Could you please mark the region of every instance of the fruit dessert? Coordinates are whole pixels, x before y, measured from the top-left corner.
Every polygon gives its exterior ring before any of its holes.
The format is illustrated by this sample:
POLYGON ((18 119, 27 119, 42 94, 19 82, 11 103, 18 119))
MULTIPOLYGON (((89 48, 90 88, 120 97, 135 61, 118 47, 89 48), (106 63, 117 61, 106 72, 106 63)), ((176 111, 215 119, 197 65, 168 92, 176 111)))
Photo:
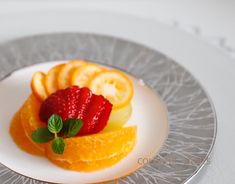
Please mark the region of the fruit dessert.
POLYGON ((137 128, 136 126, 124 126, 129 119, 132 111, 131 102, 133 95, 133 85, 126 75, 117 70, 109 69, 85 61, 77 60, 73 60, 66 63, 57 65, 50 69, 46 74, 38 71, 32 77, 31 86, 32 92, 21 108, 13 117, 10 128, 10 133, 14 141, 20 148, 28 153, 39 156, 44 156, 53 163, 63 168, 78 171, 93 171, 109 167, 120 161, 132 151, 135 145, 137 128))

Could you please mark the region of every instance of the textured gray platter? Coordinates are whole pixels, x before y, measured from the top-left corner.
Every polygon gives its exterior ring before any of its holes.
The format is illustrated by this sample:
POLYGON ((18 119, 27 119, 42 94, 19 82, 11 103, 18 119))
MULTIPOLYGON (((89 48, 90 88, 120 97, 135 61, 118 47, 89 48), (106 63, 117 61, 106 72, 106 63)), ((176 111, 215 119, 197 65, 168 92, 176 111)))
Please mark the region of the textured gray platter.
MULTIPOLYGON (((93 34, 69 33, 60 33, 55 34, 39 35, 22 38, 6 43, 0 46, 0 80, 13 71, 23 67, 42 62, 80 58, 96 61, 123 69, 142 79, 158 93, 165 104, 169 114, 170 131, 167 140, 156 157, 149 163, 142 168, 128 176, 119 180, 119 183, 178 184, 185 183, 191 179, 200 169, 206 162, 214 145, 216 134, 216 115, 212 103, 204 89, 192 75, 174 61, 161 53, 139 44, 117 38, 93 34)), ((0 165, 0 182, 11 183, 42 183, 41 182, 19 175, 0 165)))

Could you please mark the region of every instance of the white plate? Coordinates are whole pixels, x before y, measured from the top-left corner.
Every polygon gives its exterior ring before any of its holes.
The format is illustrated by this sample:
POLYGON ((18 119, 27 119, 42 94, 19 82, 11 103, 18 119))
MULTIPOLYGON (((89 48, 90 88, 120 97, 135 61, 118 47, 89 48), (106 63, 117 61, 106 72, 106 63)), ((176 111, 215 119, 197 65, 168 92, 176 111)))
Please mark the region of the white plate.
POLYGON ((150 159, 156 155, 167 136, 168 130, 167 112, 158 95, 157 95, 148 87, 144 85, 142 81, 140 81, 132 76, 129 76, 134 85, 134 97, 132 101, 133 110, 132 115, 127 125, 137 125, 138 129, 137 134, 137 143, 133 151, 125 158, 117 164, 109 168, 94 172, 77 172, 65 170, 54 165, 45 158, 33 156, 19 149, 13 141, 9 133, 9 127, 11 119, 16 111, 19 109, 31 92, 30 87, 30 82, 32 74, 37 71, 46 71, 59 62, 50 62, 36 65, 19 70, 0 82, 0 101, 2 105, 0 107, 0 120, 1 124, 0 133, 0 163, 18 173, 38 180, 57 183, 75 183, 78 181, 82 183, 88 183, 112 180, 126 175, 142 166, 146 159, 150 159))
MULTIPOLYGON (((209 162, 210 168, 206 173, 202 173, 203 178, 199 177, 196 183, 232 183, 235 179, 235 159, 230 159, 234 156, 235 147, 228 143, 228 140, 233 140, 235 137, 235 127, 233 123, 234 119, 235 99, 235 89, 231 83, 235 78, 235 64, 234 60, 197 37, 195 37, 151 19, 147 19, 123 14, 117 14, 110 10, 109 6, 102 6, 103 9, 109 11, 90 11, 79 8, 80 4, 75 7, 73 3, 69 3, 67 7, 58 8, 59 4, 52 3, 49 8, 43 1, 41 7, 34 3, 29 6, 29 2, 20 2, 22 7, 14 6, 9 6, 12 11, 4 14, 0 15, 1 27, 0 38, 1 42, 24 36, 36 34, 56 32, 92 32, 124 38, 149 46, 163 53, 172 58, 189 70, 201 83, 209 93, 215 105, 217 112, 219 124, 219 128, 216 145, 213 154, 214 159, 209 162)), ((5 167, 1 167, 0 176, 0 183, 7 182, 18 182, 23 181, 28 183, 32 183, 35 181, 29 181, 28 178, 18 177, 6 171, 5 167)), ((170 174, 179 179, 183 179, 182 183, 190 180, 198 172, 192 172, 190 177, 185 178, 185 171, 180 175, 170 174)), ((11 65, 14 60, 10 56, 6 59, 1 57, 1 62, 11 65)), ((16 52, 18 66, 23 65, 21 61, 27 59, 16 52)), ((3 67, 2 70, 9 71, 10 67, 3 67)), ((28 62, 23 62, 24 66, 28 62)), ((19 48, 15 50, 24 50, 19 48)), ((142 15, 143 11, 138 14, 142 15)), ((166 177, 163 172, 164 178, 166 177)))

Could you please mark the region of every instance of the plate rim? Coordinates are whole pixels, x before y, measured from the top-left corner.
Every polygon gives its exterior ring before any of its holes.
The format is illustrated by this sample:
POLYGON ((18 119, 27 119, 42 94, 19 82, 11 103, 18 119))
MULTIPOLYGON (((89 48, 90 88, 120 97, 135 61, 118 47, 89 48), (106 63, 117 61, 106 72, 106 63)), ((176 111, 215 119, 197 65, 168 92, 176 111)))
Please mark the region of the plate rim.
MULTIPOLYGON (((214 123, 214 129, 213 138, 211 142, 210 147, 205 157, 201 163, 198 167, 189 177, 182 181, 185 184, 189 183, 194 177, 198 173, 199 173, 206 164, 209 158, 210 158, 217 139, 218 126, 218 122, 217 115, 214 103, 213 102, 211 97, 205 88, 197 78, 186 68, 180 63, 176 61, 166 54, 161 51, 159 51, 149 46, 133 40, 107 34, 96 33, 90 32, 77 31, 73 31, 71 32, 67 31, 65 32, 53 32, 37 34, 31 34, 4 42, 1 46, 7 44, 27 38, 45 36, 51 35, 72 34, 77 34, 93 36, 100 36, 111 39, 114 38, 122 41, 129 42, 136 45, 141 46, 153 51, 156 51, 162 54, 173 61, 174 62, 188 73, 189 73, 201 88, 205 94, 211 106, 211 109, 213 113, 214 123)), ((20 69, 21 69, 35 65, 36 64, 30 65, 32 64, 28 65, 25 65, 20 68, 17 68, 13 70, 7 74, 2 77, 1 77, 0 81, 1 81, 10 76, 15 72, 20 69)), ((135 77, 137 77, 135 75, 122 69, 121 70, 123 71, 135 77)), ((92 62, 96 62, 100 64, 103 64, 96 61, 92 60, 92 62)), ((41 63, 37 63, 35 64, 48 63, 46 62, 39 62, 41 63)), ((166 106, 162 99, 160 98, 163 103, 164 107, 166 106)), ((166 137, 164 143, 167 139, 169 134, 168 133, 166 137)), ((111 66, 119 69, 121 69, 115 66, 111 66)), ((149 85, 146 81, 145 84, 149 86, 149 85)), ((161 150, 161 149, 164 144, 163 142, 163 144, 159 150, 161 150)), ((85 58, 85 60, 91 60, 86 58, 85 58)), ((168 114, 168 111, 166 107, 166 111, 168 114)), ((121 177, 117 179, 121 179, 123 177, 121 177)), ((32 179, 37 180, 37 179, 32 178, 32 179)), ((48 61, 51 62, 55 62, 53 61, 48 61)), ((149 88, 152 90, 152 87, 149 88)), ((46 182, 48 181, 44 181, 42 182, 46 182)), ((155 90, 154 93, 156 94, 155 90)), ((132 171, 130 174, 133 173, 132 171)), ((107 65, 109 64, 104 64, 107 65)), ((125 177, 127 176, 122 176, 125 177)), ((109 180, 112 181, 114 180, 109 180)))

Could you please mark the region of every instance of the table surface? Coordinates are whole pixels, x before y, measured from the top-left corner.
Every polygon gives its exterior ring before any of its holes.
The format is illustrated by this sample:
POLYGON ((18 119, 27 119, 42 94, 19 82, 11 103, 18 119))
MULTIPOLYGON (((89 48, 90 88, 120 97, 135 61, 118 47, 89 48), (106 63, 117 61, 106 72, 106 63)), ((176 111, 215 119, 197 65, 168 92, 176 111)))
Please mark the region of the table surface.
MULTIPOLYGON (((188 1, 184 0, 172 1, 167 0, 163 1, 136 1, 132 0, 126 1, 122 0, 118 1, 92 0, 76 2, 72 0, 66 2, 61 0, 57 1, 52 0, 47 2, 43 1, 40 2, 35 0, 30 2, 27 0, 17 2, 13 0, 7 1, 0 0, 0 22, 7 26, 8 17, 16 13, 32 12, 36 9, 43 10, 53 8, 62 9, 66 7, 85 9, 90 11, 95 10, 114 12, 123 14, 127 16, 131 15, 150 19, 154 21, 159 21, 172 27, 172 29, 177 29, 188 33, 202 42, 206 42, 217 48, 224 54, 227 61, 224 64, 224 68, 229 65, 231 70, 235 70, 235 41, 235 1, 229 0, 219 0, 215 1, 207 0, 188 1)), ((225 82, 222 87, 221 81, 218 81, 218 87, 214 88, 208 83, 205 87, 213 97, 213 90, 218 90, 217 95, 224 95, 223 89, 226 95, 224 102, 220 104, 224 109, 217 107, 219 119, 218 128, 218 134, 214 152, 206 170, 200 174, 202 176, 197 179, 196 183, 204 184, 227 183, 233 183, 235 180, 235 160, 233 155, 235 148, 231 143, 235 138, 235 130, 233 112, 235 108, 233 103, 235 100, 235 93, 226 92, 229 90, 235 92, 234 86, 231 86, 230 82, 225 82)), ((20 27, 20 22, 14 22, 19 24, 19 29, 15 31, 6 32, 7 28, 0 29, 0 43, 25 34, 24 28, 20 27)), ((183 65, 193 73, 199 80, 205 78, 202 73, 193 69, 193 63, 185 63, 179 56, 177 61, 183 65)), ((226 79, 230 78, 233 83, 235 76, 225 70, 221 75, 221 78, 226 79)), ((9 26, 13 23, 9 21, 9 26)))

